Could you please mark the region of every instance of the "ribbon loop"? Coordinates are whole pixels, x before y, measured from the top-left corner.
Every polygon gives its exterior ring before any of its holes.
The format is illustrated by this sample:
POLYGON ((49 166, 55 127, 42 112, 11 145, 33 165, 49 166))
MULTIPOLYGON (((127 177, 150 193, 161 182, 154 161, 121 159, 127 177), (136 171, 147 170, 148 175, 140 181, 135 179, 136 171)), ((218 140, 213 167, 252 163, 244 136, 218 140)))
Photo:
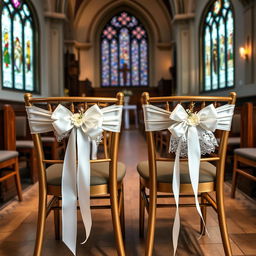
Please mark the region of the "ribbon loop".
POLYGON ((89 236, 92 224, 90 206, 90 143, 93 142, 93 158, 96 158, 96 142, 101 137, 103 129, 109 131, 120 132, 122 112, 122 105, 115 105, 100 109, 96 104, 85 112, 73 113, 65 107, 60 105, 52 112, 33 106, 26 107, 30 128, 32 134, 54 131, 59 140, 69 135, 69 138, 64 159, 62 177, 62 219, 63 241, 75 256, 76 252, 77 226, 77 198, 79 202, 82 218, 86 232, 86 238, 84 244, 89 236))

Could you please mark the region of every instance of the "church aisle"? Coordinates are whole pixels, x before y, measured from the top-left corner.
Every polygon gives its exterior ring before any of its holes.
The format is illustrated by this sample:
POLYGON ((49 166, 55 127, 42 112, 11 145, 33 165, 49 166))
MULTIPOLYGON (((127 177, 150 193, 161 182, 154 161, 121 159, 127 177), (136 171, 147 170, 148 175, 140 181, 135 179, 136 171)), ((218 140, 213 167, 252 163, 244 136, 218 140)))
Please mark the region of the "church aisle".
MULTIPOLYGON (((24 201, 21 203, 14 201, 0 211, 0 255, 3 256, 32 256, 36 229, 37 209, 37 195, 38 185, 33 185, 24 192, 24 201)), ((127 173, 125 179, 125 187, 126 247, 127 256, 140 256, 144 255, 144 240, 139 238, 138 223, 139 212, 138 211, 139 202, 138 198, 139 184, 139 178, 136 171, 136 165, 139 161, 147 159, 147 149, 145 140, 139 131, 135 130, 127 130, 122 132, 119 159, 127 165, 127 173)), ((225 183, 225 189, 227 217, 228 226, 232 243, 233 255, 256 255, 256 248, 255 244, 256 238, 256 207, 255 202, 237 191, 236 199, 230 199, 230 185, 225 183)), ((187 208, 180 208, 182 226, 177 255, 204 255, 215 256, 224 255, 216 215, 212 209, 208 209, 207 227, 210 235, 197 240, 200 220, 195 209, 187 208)), ((79 245, 84 239, 84 232, 79 215, 77 255, 104 256, 112 256, 116 255, 110 210, 93 210, 93 226, 90 238, 85 245, 79 245)), ((155 246, 154 255, 161 256, 172 255, 171 228, 174 209, 158 209, 157 213, 155 246)), ((54 233, 53 216, 50 216, 47 221, 44 244, 43 255, 48 256, 60 255, 67 256, 72 255, 62 242, 54 240, 54 233)))

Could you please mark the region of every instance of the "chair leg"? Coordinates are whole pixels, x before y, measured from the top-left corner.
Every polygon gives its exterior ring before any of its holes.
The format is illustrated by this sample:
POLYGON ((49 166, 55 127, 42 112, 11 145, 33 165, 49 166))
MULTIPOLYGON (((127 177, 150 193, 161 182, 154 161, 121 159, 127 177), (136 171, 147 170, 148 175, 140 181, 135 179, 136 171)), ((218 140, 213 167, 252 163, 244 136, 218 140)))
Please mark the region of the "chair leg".
POLYGON ((122 183, 121 194, 121 211, 120 215, 121 227, 122 231, 123 239, 125 238, 125 215, 124 200, 124 187, 122 183))
POLYGON ((37 182, 38 178, 37 163, 36 157, 36 153, 34 149, 32 149, 30 153, 30 168, 31 178, 33 183, 37 182))
POLYGON ((47 201, 47 197, 46 193, 42 193, 39 187, 39 202, 38 213, 37 228, 36 241, 34 251, 34 256, 41 256, 42 254, 43 237, 45 228, 46 216, 47 201))
POLYGON ((232 254, 232 252, 229 237, 227 227, 226 219, 225 214, 224 203, 223 186, 223 182, 222 185, 218 185, 217 183, 216 195, 216 199, 217 209, 219 224, 222 240, 225 253, 226 256, 231 256, 232 254), (218 186, 221 186, 219 189, 218 186))
MULTIPOLYGON (((55 238, 56 240, 60 240, 60 210, 58 209, 54 209, 54 217, 55 233, 55 238)), ((59 201, 59 197, 54 197, 56 198, 56 202, 55 206, 59 207, 60 204, 59 203, 60 199, 59 201)))
POLYGON ((121 226, 119 213, 118 202, 118 192, 116 186, 112 185, 110 185, 110 193, 111 209, 112 219, 114 232, 116 241, 117 247, 118 256, 125 256, 125 253, 123 240, 121 226))
POLYGON ((237 184, 237 180, 238 176, 236 169, 237 169, 237 159, 235 154, 234 159, 234 165, 233 172, 232 183, 231 194, 231 198, 235 198, 235 193, 237 184))
POLYGON ((154 240, 155 228, 156 212, 157 194, 156 190, 156 186, 152 185, 149 192, 149 197, 150 201, 149 202, 149 210, 148 223, 147 240, 146 247, 145 256, 150 256, 153 254, 154 240))
POLYGON ((20 201, 22 201, 23 200, 22 191, 20 179, 19 168, 18 159, 17 157, 15 164, 14 163, 15 173, 16 173, 15 176, 15 180, 17 192, 19 200, 20 201))
MULTIPOLYGON (((206 225, 207 211, 207 206, 201 206, 201 210, 204 222, 205 222, 205 226, 206 225)), ((204 224, 201 218, 200 220, 200 234, 205 235, 206 231, 205 233, 205 230, 204 224)), ((207 203, 207 201, 204 196, 204 193, 202 193, 201 198, 201 203, 203 204, 207 203)))
POLYGON ((139 218, 139 234, 142 239, 144 236, 144 230, 145 214, 145 204, 144 199, 142 195, 144 192, 145 194, 145 188, 140 181, 140 187, 139 204, 139 209, 140 213, 139 218))

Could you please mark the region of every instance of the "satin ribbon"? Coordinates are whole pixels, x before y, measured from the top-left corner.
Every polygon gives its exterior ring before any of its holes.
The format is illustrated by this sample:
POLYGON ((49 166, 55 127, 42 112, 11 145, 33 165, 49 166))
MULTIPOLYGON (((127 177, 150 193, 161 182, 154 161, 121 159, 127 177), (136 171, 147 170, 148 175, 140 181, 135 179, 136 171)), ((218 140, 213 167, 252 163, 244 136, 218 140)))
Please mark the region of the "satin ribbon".
POLYGON ((172 112, 167 111, 152 105, 145 105, 143 106, 146 131, 155 131, 167 129, 171 132, 174 137, 178 138, 178 145, 175 153, 176 155, 173 170, 172 188, 174 196, 176 207, 173 229, 173 240, 174 256, 176 252, 180 228, 179 204, 180 182, 180 164, 179 159, 180 157, 182 140, 184 136, 187 143, 187 149, 189 173, 195 198, 196 208, 205 226, 198 200, 198 192, 199 176, 201 152, 199 140, 199 133, 203 130, 214 132, 217 129, 230 130, 231 123, 234 109, 234 105, 227 104, 223 106, 216 108, 211 104, 201 110, 197 113, 188 113, 179 103, 172 112))
POLYGON ((97 105, 93 105, 84 113, 78 113, 74 114, 64 106, 58 105, 53 113, 33 106, 27 108, 29 122, 31 133, 39 133, 43 132, 54 131, 58 137, 62 138, 70 134, 65 154, 63 166, 62 179, 62 219, 63 241, 75 256, 76 252, 77 226, 77 199, 78 197, 82 218, 86 233, 85 243, 89 236, 92 224, 90 206, 90 143, 93 142, 92 147, 92 158, 96 157, 95 141, 102 133, 103 129, 110 131, 116 132, 120 131, 121 122, 122 106, 114 105, 101 109, 97 105))

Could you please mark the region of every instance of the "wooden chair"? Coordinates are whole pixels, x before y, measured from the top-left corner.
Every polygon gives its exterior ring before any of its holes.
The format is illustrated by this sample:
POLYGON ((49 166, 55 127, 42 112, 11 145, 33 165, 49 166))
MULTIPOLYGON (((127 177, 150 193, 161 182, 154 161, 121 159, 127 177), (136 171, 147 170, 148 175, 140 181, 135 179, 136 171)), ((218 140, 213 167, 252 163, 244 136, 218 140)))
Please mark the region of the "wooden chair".
POLYGON ((242 118, 241 137, 241 141, 242 147, 234 150, 234 164, 233 171, 232 184, 231 197, 234 198, 238 180, 238 174, 239 174, 251 180, 256 181, 256 176, 250 173, 250 168, 256 168, 256 150, 254 142, 254 132, 255 130, 253 121, 254 119, 254 107, 252 103, 245 103, 242 108, 242 118))
MULTIPOLYGON (((115 132, 111 132, 111 136, 107 137, 112 139, 110 145, 104 144, 104 149, 109 151, 105 152, 104 159, 91 160, 91 199, 110 199, 110 205, 98 205, 91 206, 91 209, 96 209, 111 208, 113 225, 117 248, 118 255, 125 256, 123 239, 124 231, 124 204, 123 181, 125 173, 125 168, 124 164, 117 161, 119 137, 119 133, 115 132)), ((60 214, 59 214, 61 195, 62 160, 46 160, 41 142, 41 138, 40 134, 34 134, 32 135, 38 157, 39 179, 39 197, 38 220, 36 242, 34 252, 34 256, 41 255, 46 218, 53 209, 54 211, 55 233, 55 239, 60 239, 60 214), (48 203, 47 196, 54 196, 48 203), (44 168, 46 163, 51 164, 48 168, 44 168)), ((96 104, 101 105, 101 103, 123 105, 123 94, 119 92, 115 98, 79 97, 66 97, 44 98, 33 98, 31 94, 24 94, 26 106, 30 106, 38 104, 45 104, 49 111, 53 111, 57 103, 65 104, 73 113, 78 111, 78 107, 82 104, 85 110, 92 104, 96 104)), ((103 136, 110 133, 103 132, 103 136)))
MULTIPOLYGON (((29 130, 26 114, 26 112, 19 110, 15 112, 16 116, 16 138, 17 138, 16 142, 16 146, 18 151, 23 154, 26 154, 30 157, 26 158, 27 160, 27 166, 29 167, 31 180, 34 183, 38 181, 38 172, 37 165, 36 154, 33 141, 29 130)), ((49 154, 50 154, 52 159, 60 159, 61 152, 63 152, 65 147, 65 141, 58 143, 56 139, 53 134, 48 134, 44 136, 42 136, 42 140, 43 146, 47 149, 49 154)))
MULTIPOLYGON (((146 135, 148 147, 148 161, 141 162, 137 165, 137 169, 140 176, 140 220, 140 236, 144 237, 144 228, 145 208, 148 213, 148 226, 146 248, 145 255, 150 256, 152 255, 154 244, 154 237, 156 217, 156 211, 157 207, 172 207, 176 204, 157 204, 157 198, 173 197, 173 194, 170 195, 172 188, 171 182, 173 177, 172 172, 174 161, 173 154, 166 158, 157 157, 154 141, 154 136, 152 131, 147 131, 146 135), (147 188, 150 193, 145 193, 147 188), (170 194, 158 194, 158 192, 170 194)), ((225 253, 227 255, 232 255, 225 216, 223 188, 224 182, 224 172, 227 143, 229 131, 221 131, 221 137, 219 147, 214 155, 202 156, 200 160, 200 174, 198 192, 201 199, 201 208, 203 217, 206 222, 206 206, 213 206, 218 216, 220 229, 225 253), (210 192, 216 192, 216 200, 208 193, 210 192), (209 162, 216 162, 215 166, 209 162)), ((168 111, 172 111, 175 104, 179 103, 184 105, 190 102, 196 103, 199 109, 205 107, 209 103, 214 103, 216 107, 218 103, 227 104, 225 103, 234 104, 236 99, 236 93, 231 93, 229 97, 178 96, 162 97, 150 97, 148 93, 142 93, 142 104, 166 104, 168 111)), ((180 198, 194 196, 189 176, 187 159, 182 157, 180 165, 180 198)), ((194 206, 194 204, 180 204, 180 206, 194 206)), ((201 232, 204 233, 204 227, 201 220, 201 232)))
POLYGON ((0 166, 1 172, 5 171, 5 169, 8 173, 2 176, 1 175, 0 182, 2 182, 14 176, 19 201, 22 201, 22 191, 20 179, 19 171, 18 152, 16 151, 15 136, 15 118, 14 120, 15 115, 13 110, 11 106, 9 105, 4 105, 3 108, 2 112, 4 128, 2 133, 4 140, 4 149, 6 150, 0 150, 0 166))

